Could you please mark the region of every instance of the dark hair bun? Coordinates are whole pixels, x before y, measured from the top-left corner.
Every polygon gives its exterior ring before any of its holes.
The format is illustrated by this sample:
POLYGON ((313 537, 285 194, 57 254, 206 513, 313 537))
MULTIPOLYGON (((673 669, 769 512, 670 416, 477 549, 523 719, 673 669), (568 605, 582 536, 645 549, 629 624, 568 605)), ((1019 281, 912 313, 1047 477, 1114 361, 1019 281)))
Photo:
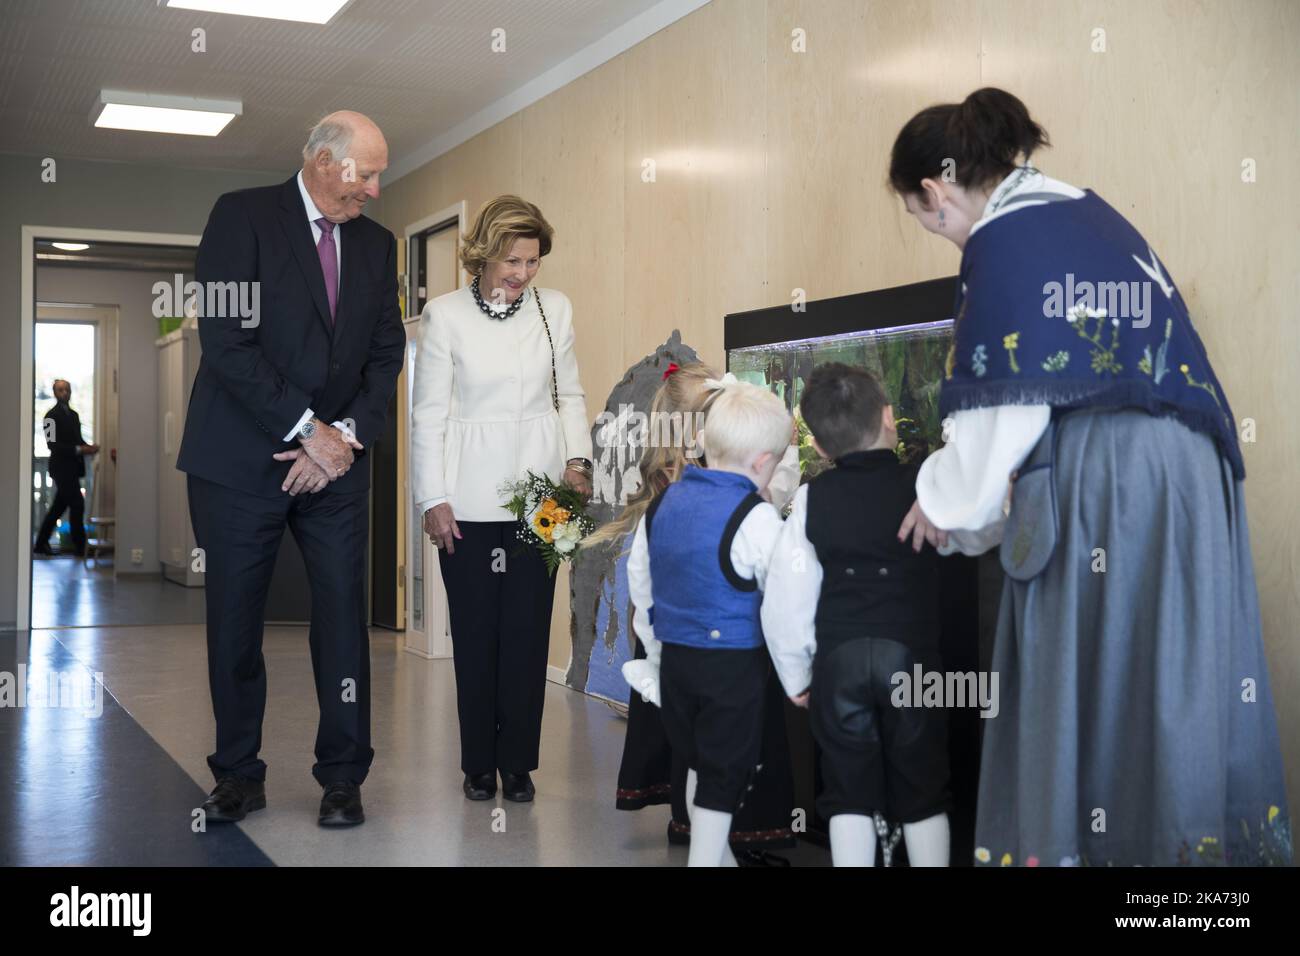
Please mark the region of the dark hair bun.
POLYGON ((999 88, 985 87, 971 93, 962 103, 932 106, 916 114, 900 131, 892 151, 889 177, 891 187, 901 195, 921 193, 921 181, 926 178, 937 178, 945 171, 944 160, 953 160, 956 181, 964 187, 982 187, 1001 180, 1016 166, 1020 157, 1029 158, 1039 147, 1051 146, 1046 131, 1031 118, 1025 105, 1015 96, 999 88))

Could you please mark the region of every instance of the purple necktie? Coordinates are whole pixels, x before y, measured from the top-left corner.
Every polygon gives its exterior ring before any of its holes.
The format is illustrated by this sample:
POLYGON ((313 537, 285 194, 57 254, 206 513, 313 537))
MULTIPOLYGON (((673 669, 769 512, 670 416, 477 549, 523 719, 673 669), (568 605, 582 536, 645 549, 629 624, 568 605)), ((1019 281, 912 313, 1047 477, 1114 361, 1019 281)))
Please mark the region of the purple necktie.
POLYGON ((337 253, 333 233, 335 224, 324 217, 315 220, 316 225, 321 229, 321 238, 316 246, 324 278, 332 323, 335 317, 338 294, 338 266, 337 253))

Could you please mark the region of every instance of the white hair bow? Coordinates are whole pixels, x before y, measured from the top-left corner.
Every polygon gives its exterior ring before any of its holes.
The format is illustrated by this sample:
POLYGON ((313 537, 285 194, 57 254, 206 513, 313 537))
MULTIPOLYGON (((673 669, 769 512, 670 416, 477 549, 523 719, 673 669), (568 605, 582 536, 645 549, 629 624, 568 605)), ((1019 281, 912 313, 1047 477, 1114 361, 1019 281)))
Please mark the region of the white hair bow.
POLYGON ((739 384, 739 381, 734 374, 730 372, 726 372, 720 380, 711 378, 705 380, 703 384, 706 389, 713 390, 722 389, 729 385, 739 384))

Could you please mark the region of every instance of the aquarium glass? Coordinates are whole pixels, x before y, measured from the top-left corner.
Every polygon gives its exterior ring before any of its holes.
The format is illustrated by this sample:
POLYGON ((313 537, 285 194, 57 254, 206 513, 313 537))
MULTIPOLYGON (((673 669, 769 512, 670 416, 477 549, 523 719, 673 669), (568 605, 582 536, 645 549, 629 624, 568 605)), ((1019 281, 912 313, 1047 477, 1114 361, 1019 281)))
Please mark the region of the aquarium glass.
MULTIPOLYGON (((734 349, 728 352, 728 368, 739 379, 772 389, 792 412, 796 412, 805 383, 815 367, 832 361, 868 369, 881 382, 894 408, 899 434, 898 456, 905 462, 918 462, 942 444, 938 400, 952 335, 952 321, 948 320, 734 349)), ((822 468, 801 419, 801 467, 808 478, 822 468)))

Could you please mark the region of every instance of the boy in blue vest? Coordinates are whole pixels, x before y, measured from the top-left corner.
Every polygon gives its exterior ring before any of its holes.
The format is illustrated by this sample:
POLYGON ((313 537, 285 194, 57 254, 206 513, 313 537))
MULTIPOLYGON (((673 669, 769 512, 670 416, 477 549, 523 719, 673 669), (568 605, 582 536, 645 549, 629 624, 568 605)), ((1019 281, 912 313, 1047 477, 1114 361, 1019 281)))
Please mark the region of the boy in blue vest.
POLYGON ((633 624, 647 651, 643 674, 628 676, 636 690, 661 707, 664 727, 673 749, 689 766, 686 801, 691 827, 689 866, 736 866, 728 841, 733 813, 741 807, 760 753, 765 687, 770 667, 760 625, 763 580, 783 524, 777 510, 760 496, 789 445, 793 420, 773 393, 729 376, 705 384, 711 389, 701 409, 707 417, 698 438, 708 467, 691 466, 655 500, 637 526, 627 564, 629 595, 636 609, 633 624))
POLYGON ((809 708, 812 733, 822 750, 821 772, 824 787, 816 807, 829 820, 833 865, 873 865, 875 856, 874 812, 901 823, 912 866, 947 866, 949 856, 947 710, 914 706, 895 692, 901 674, 911 681, 917 664, 926 672, 938 669, 938 556, 931 548, 916 552, 897 532, 915 497, 916 468, 901 464, 894 450, 898 440, 893 411, 879 383, 865 370, 833 362, 814 369, 799 405, 818 452, 836 465, 798 489, 767 576, 762 609, 763 631, 782 685, 795 704, 809 708))

